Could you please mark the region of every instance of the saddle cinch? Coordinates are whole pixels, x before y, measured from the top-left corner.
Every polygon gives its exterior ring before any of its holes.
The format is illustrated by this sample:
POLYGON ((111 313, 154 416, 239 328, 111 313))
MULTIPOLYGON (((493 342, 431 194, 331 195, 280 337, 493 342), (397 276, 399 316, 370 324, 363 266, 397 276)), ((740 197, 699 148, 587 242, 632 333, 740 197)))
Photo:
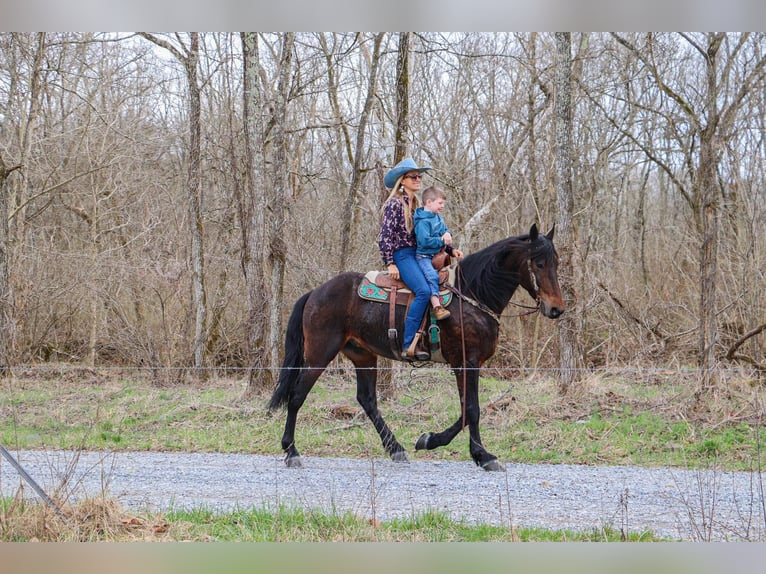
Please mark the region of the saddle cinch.
MULTIPOLYGON (((402 280, 391 278, 388 272, 368 271, 360 283, 358 294, 361 298, 372 301, 389 304, 389 324, 388 335, 394 357, 401 359, 401 348, 395 323, 395 310, 397 305, 409 306, 414 297, 413 293, 402 280)), ((433 316, 429 311, 424 317, 423 322, 416 337, 423 337, 426 322, 431 318, 430 334, 427 349, 431 356, 431 361, 440 362, 446 362, 442 355, 439 337, 439 329, 433 316)), ((440 302, 443 307, 447 307, 452 299, 452 291, 447 288, 447 284, 454 284, 455 268, 451 266, 439 270, 440 302)))

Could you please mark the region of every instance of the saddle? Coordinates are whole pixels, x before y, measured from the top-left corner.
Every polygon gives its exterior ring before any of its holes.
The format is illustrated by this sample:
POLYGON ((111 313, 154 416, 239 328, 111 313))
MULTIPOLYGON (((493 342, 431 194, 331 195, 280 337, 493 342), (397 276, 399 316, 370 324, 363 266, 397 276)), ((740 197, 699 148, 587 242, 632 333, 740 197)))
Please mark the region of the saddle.
MULTIPOLYGON (((364 299, 383 303, 390 302, 392 294, 395 294, 395 304, 407 306, 414 295, 402 280, 392 278, 386 271, 367 271, 358 289, 358 295, 364 299)), ((442 306, 446 306, 452 301, 452 291, 448 289, 447 285, 454 284, 455 268, 449 267, 439 271, 440 298, 442 306)))
MULTIPOLYGON (((368 271, 363 278, 358 289, 358 294, 361 298, 372 301, 389 304, 389 323, 388 336, 394 358, 402 359, 395 321, 395 310, 397 305, 404 305, 408 307, 414 298, 414 294, 403 281, 391 277, 388 272, 368 271)), ((454 284, 455 274, 455 267, 449 267, 439 270, 440 304, 445 307, 452 301, 452 291, 448 288, 450 284, 454 284)), ((434 321, 432 326, 431 349, 431 360, 442 361, 438 340, 438 328, 434 321)), ((423 319, 423 323, 416 337, 416 341, 423 333, 424 327, 430 313, 426 313, 423 319)))

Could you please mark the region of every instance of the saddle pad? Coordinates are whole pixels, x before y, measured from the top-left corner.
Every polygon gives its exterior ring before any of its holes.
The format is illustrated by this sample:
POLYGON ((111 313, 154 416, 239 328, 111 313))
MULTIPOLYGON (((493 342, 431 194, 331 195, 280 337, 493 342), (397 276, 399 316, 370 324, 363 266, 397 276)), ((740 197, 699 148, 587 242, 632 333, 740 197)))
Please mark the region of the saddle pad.
MULTIPOLYGON (((389 302, 390 289, 379 286, 375 284, 375 276, 378 272, 372 271, 367 273, 361 282, 358 291, 359 296, 363 299, 380 302, 389 302)), ((397 290, 397 299, 396 303, 402 305, 407 304, 411 293, 410 289, 403 288, 397 290)), ((447 307, 452 299, 452 292, 444 289, 440 291, 440 301, 442 306, 447 307)))

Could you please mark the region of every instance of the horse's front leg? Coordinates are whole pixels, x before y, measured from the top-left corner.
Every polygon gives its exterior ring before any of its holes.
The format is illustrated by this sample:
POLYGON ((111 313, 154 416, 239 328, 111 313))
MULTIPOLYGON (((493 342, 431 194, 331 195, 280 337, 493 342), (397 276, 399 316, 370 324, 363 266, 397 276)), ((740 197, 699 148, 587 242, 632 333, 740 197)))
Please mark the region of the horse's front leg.
POLYGON ((465 414, 466 422, 469 428, 469 451, 475 463, 482 468, 488 471, 505 471, 504 467, 498 460, 496 456, 488 452, 484 447, 481 440, 479 427, 480 411, 478 386, 479 388, 479 366, 472 366, 464 371, 456 371, 456 378, 458 387, 461 391, 465 389, 464 393, 460 392, 462 400, 465 404, 465 414))
POLYGON ((482 444, 479 429, 479 410, 478 389, 479 371, 478 367, 464 368, 455 369, 458 391, 461 407, 461 415, 455 423, 441 433, 426 433, 419 438, 416 444, 416 450, 428 449, 429 450, 449 444, 464 427, 468 425, 470 438, 469 443, 469 451, 474 462, 479 466, 489 471, 501 471, 505 470, 496 457, 487 451, 482 444), (463 411, 465 415, 465 421, 463 417, 463 411))
POLYGON ((384 449, 395 462, 409 462, 405 450, 395 437, 383 418, 378 408, 376 391, 377 369, 377 357, 372 354, 363 353, 357 348, 352 350, 347 347, 343 353, 352 360, 356 368, 357 384, 357 400, 373 424, 380 437, 384 449))

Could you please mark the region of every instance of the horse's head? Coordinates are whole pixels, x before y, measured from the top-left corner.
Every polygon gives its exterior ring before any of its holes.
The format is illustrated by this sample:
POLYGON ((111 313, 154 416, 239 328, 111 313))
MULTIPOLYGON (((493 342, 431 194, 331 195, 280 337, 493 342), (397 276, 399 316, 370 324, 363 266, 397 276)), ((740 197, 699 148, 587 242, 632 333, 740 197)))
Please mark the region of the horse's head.
POLYGON ((547 317, 553 319, 557 318, 565 311, 565 304, 562 297, 557 275, 559 258, 552 241, 554 234, 555 224, 547 234, 540 234, 535 223, 530 228, 528 239, 529 245, 526 274, 522 269, 520 274, 521 280, 520 284, 538 303, 540 311, 547 317))

